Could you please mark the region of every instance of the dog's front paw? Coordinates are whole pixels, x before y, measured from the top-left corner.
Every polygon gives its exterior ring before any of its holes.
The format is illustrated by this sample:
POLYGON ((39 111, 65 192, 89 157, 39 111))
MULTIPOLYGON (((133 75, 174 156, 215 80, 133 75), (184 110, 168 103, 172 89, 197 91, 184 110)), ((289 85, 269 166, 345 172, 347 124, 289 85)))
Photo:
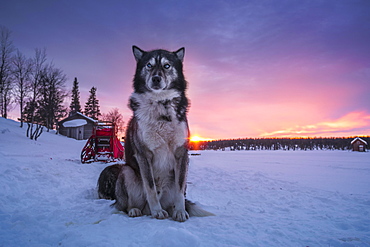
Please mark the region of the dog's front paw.
POLYGON ((130 217, 137 217, 142 216, 142 213, 140 209, 136 208, 133 208, 129 210, 128 215, 130 217))
POLYGON ((173 220, 181 222, 187 221, 185 220, 189 219, 189 214, 184 210, 177 210, 179 211, 174 211, 173 216, 172 215, 173 220))
POLYGON ((156 218, 157 219, 163 219, 168 218, 169 214, 168 216, 168 212, 162 209, 159 210, 153 211, 152 212, 152 217, 156 218))

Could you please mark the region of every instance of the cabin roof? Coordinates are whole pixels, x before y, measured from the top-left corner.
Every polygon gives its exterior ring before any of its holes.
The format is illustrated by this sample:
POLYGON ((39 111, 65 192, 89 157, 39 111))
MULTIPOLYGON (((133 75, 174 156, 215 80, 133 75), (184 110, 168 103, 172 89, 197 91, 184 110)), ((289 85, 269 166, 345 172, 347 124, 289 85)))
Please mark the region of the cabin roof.
MULTIPOLYGON (((79 112, 76 112, 76 113, 63 119, 64 120, 59 121, 59 124, 61 124, 67 121, 69 121, 76 118, 74 117, 77 115, 78 115, 84 119, 85 119, 91 122, 96 123, 99 121, 97 120, 96 120, 85 115, 79 112)), ((67 127, 66 125, 65 127, 67 127)))
POLYGON ((367 145, 367 142, 364 140, 358 137, 357 137, 353 140, 352 140, 351 144, 355 143, 357 140, 358 140, 362 142, 367 145))

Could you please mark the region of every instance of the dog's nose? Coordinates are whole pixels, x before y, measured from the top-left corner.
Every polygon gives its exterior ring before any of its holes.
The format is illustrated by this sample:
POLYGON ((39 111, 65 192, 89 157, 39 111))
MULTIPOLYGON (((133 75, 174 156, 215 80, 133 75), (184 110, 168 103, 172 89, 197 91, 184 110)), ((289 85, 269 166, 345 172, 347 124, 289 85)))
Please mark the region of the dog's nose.
POLYGON ((155 89, 160 89, 161 87, 161 77, 159 76, 153 76, 152 79, 152 88, 155 89))
POLYGON ((161 77, 159 76, 153 76, 152 79, 153 84, 159 84, 161 81, 161 77))

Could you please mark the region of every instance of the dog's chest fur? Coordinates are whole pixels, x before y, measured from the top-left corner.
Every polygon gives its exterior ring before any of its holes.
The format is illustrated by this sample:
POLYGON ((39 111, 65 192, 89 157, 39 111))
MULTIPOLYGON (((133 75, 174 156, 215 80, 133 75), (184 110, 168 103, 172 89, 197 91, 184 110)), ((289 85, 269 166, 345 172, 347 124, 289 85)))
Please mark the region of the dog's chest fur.
POLYGON ((183 121, 179 121, 176 115, 176 109, 180 101, 180 93, 174 90, 164 90, 164 91, 157 93, 150 92, 142 94, 133 93, 130 99, 131 108, 133 108, 135 117, 138 124, 138 136, 142 142, 146 145, 148 149, 155 153, 164 153, 169 151, 173 153, 177 147, 184 145, 188 136, 187 122, 183 121))

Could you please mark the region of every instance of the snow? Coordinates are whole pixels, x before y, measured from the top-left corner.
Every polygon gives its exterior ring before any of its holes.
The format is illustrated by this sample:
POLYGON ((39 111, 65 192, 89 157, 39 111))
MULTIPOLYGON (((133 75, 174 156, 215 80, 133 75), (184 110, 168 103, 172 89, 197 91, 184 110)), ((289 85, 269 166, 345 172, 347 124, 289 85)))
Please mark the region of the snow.
POLYGON ((87 121, 83 119, 75 119, 73 120, 67 121, 63 123, 63 126, 66 127, 79 127, 87 124, 87 121))
POLYGON ((112 201, 97 199, 96 184, 100 172, 109 164, 101 163, 81 164, 79 157, 85 141, 77 141, 51 132, 42 134, 36 142, 25 138, 25 129, 21 129, 18 122, 0 118, 0 246, 152 246, 347 246, 370 246, 370 152, 337 151, 201 151, 199 156, 190 156, 187 197, 217 216, 200 218, 193 217, 182 224, 169 219, 159 220, 146 216, 137 218, 131 218, 111 207, 112 201))
POLYGON ((96 120, 85 115, 80 112, 77 112, 75 113, 93 122, 98 122, 98 120, 96 120))

